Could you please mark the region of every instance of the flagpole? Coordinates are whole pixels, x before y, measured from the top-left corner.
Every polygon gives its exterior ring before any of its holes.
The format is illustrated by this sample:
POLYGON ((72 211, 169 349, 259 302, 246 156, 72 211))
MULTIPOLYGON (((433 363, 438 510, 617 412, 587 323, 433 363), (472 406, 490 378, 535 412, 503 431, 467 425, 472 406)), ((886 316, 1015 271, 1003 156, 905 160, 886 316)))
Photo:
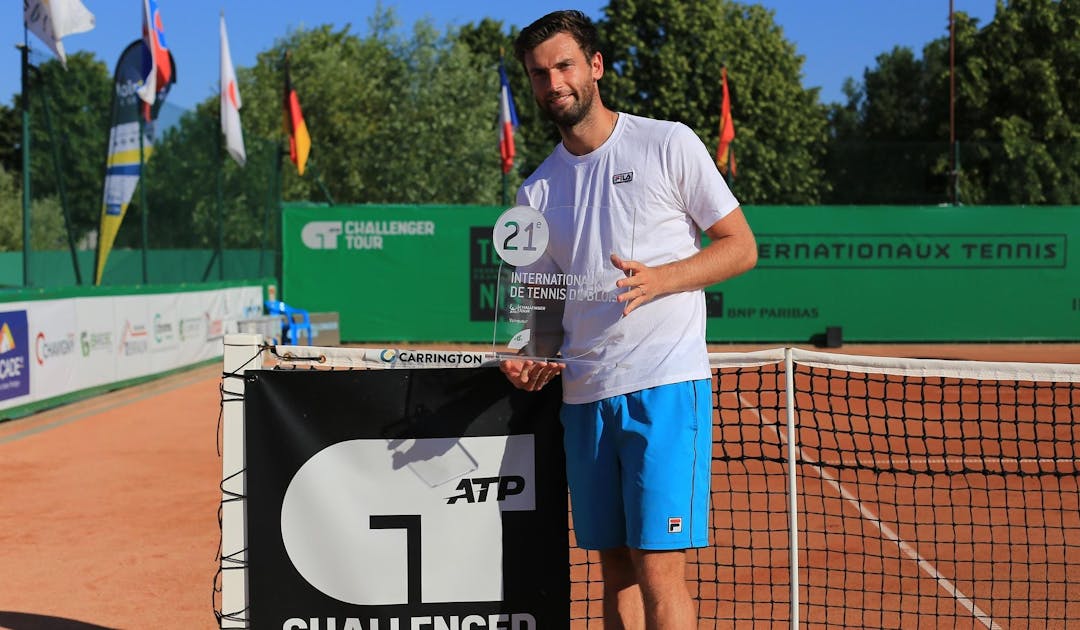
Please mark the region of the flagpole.
POLYGON ((952 205, 959 205, 959 148, 956 139, 955 114, 955 25, 954 2, 950 0, 949 7, 950 40, 949 49, 949 111, 951 167, 950 178, 950 196, 952 205))
POLYGON ((223 172, 225 165, 225 160, 223 154, 222 138, 224 133, 224 126, 219 111, 219 132, 217 135, 217 157, 219 160, 219 166, 217 170, 216 210, 217 214, 217 243, 219 280, 224 280, 224 260, 223 237, 223 172))
POLYGON ((82 285, 81 275, 73 232, 63 167, 63 163, 56 131, 52 124, 47 85, 44 79, 44 75, 38 68, 35 73, 39 80, 39 86, 38 93, 46 125, 57 182, 68 245, 71 256, 76 284, 82 285))
POLYGON ((727 171, 725 175, 726 182, 729 188, 731 188, 733 184, 734 179, 732 170, 733 150, 733 146, 734 140, 732 140, 729 146, 727 157, 727 171))
POLYGON ((145 118, 140 111, 139 118, 139 138, 140 180, 138 184, 140 190, 142 257, 142 279, 144 284, 148 284, 148 265, 147 261, 148 237, 148 213, 146 187, 147 175, 145 165, 146 165, 144 149, 145 118))
MULTIPOLYGON (((223 172, 226 160, 223 155, 222 138, 224 134, 224 122, 221 108, 219 102, 219 132, 217 136, 217 147, 216 156, 220 163, 216 171, 216 203, 217 225, 216 254, 218 261, 219 280, 224 280, 223 222, 223 172)), ((220 15, 222 22, 222 33, 224 33, 224 10, 222 9, 220 15)), ((223 102, 226 94, 219 94, 219 101, 223 102)), ((224 48, 224 40, 218 43, 224 48)), ((224 56, 224 49, 218 53, 224 56)), ((221 78, 219 85, 225 81, 221 78)))
POLYGON ((284 206, 283 201, 283 179, 282 160, 286 152, 278 145, 274 162, 274 176, 273 181, 276 194, 277 220, 274 227, 275 247, 274 272, 277 284, 279 300, 284 300, 283 250, 284 246, 283 219, 284 206))
MULTIPOLYGON (((266 206, 264 207, 263 226, 262 235, 260 241, 259 266, 259 276, 263 277, 265 273, 265 254, 269 245, 269 236, 272 210, 275 204, 276 174, 277 167, 272 164, 270 170, 270 178, 268 188, 266 206)), ((277 143, 273 143, 274 162, 280 161, 280 145, 277 143)))
POLYGON ((316 162, 313 158, 308 158, 308 165, 312 172, 317 184, 331 206, 336 204, 332 196, 322 180, 320 171, 318 170, 316 162))
MULTIPOLYGON (((277 153, 277 158, 274 165, 275 171, 274 186, 275 184, 277 209, 274 229, 275 251, 274 270, 277 286, 279 300, 285 300, 283 265, 284 239, 284 224, 283 176, 282 161, 287 152, 279 143, 277 153)), ((286 99, 291 88, 291 79, 289 67, 290 51, 286 50, 283 55, 283 74, 286 99)), ((285 112, 290 127, 285 131, 292 137, 292 121, 290 113, 287 108, 285 112)))
POLYGON ((23 209, 23 287, 31 287, 31 264, 30 260, 31 248, 30 232, 31 228, 31 184, 30 145, 30 123, 28 83, 29 49, 27 30, 24 26, 24 42, 21 47, 21 81, 22 127, 23 209))

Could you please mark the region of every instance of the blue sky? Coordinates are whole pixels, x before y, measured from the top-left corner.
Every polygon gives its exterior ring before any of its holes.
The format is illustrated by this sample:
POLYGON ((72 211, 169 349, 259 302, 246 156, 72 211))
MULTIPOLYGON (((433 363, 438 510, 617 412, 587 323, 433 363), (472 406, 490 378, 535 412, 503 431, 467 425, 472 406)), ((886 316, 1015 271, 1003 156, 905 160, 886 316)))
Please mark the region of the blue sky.
MULTIPOLYGON (((841 87, 846 76, 860 80, 865 69, 874 65, 876 56, 898 45, 909 46, 920 55, 923 44, 948 34, 949 0, 762 0, 758 3, 775 11, 776 21, 804 57, 803 86, 820 87, 822 102, 843 101, 841 87)), ((378 0, 349 0, 334 2, 322 0, 158 0, 167 40, 176 61, 179 80, 168 97, 170 103, 187 108, 218 92, 218 15, 225 11, 233 61, 236 67, 253 65, 257 54, 294 29, 330 24, 340 28, 351 23, 353 32, 365 35, 378 0)), ((521 27, 553 9, 578 8, 597 20, 608 0, 580 0, 572 4, 547 0, 490 2, 475 0, 382 0, 382 6, 393 8, 403 27, 410 27, 416 20, 430 18, 440 30, 488 17, 521 27)), ((84 5, 95 14, 97 27, 90 32, 68 36, 64 41, 67 51, 90 50, 111 69, 124 48, 141 34, 141 0, 83 0, 84 5)), ((20 55, 14 46, 23 42, 22 3, 10 2, 0 41, 10 44, 0 62, 0 101, 10 104, 20 88, 20 55)), ((976 17, 983 26, 993 19, 996 0, 954 0, 955 9, 976 17)), ((53 54, 31 33, 30 46, 46 58, 53 54)))

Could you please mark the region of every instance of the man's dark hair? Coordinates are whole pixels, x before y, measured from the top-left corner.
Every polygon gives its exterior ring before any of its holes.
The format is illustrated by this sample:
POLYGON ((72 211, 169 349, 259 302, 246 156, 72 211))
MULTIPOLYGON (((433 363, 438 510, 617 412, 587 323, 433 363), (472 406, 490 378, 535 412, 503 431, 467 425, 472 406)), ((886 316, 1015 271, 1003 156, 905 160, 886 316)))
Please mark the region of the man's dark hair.
POLYGON ((524 63, 524 55, 558 33, 566 33, 573 37, 589 61, 599 49, 597 30, 591 20, 579 10, 563 10, 550 13, 535 21, 520 32, 514 43, 514 53, 519 62, 524 63))

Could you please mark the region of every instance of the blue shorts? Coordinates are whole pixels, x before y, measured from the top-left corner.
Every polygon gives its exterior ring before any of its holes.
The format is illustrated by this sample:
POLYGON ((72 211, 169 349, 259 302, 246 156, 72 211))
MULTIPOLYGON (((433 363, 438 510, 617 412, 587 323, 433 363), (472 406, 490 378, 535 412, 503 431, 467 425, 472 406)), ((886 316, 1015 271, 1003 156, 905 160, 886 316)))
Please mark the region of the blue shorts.
POLYGON ((665 385, 584 404, 564 404, 561 411, 575 536, 579 547, 598 550, 622 547, 650 550, 666 550, 708 546, 712 428, 711 381, 706 379, 665 385))

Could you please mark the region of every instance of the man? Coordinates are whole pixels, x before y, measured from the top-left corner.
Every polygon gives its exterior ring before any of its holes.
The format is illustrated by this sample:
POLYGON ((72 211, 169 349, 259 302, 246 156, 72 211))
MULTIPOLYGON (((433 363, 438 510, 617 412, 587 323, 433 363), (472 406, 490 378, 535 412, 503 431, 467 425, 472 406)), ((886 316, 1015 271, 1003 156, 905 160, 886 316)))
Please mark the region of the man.
POLYGON ((521 31, 514 50, 528 75, 538 107, 558 127, 562 142, 519 189, 517 202, 541 210, 550 230, 548 250, 533 269, 564 273, 586 299, 568 298, 562 317, 562 347, 547 350, 561 352, 562 361, 505 360, 500 367, 516 387, 536 391, 561 372, 566 456, 577 545, 599 551, 603 574, 605 628, 696 629, 696 611, 685 582, 685 548, 708 546, 708 525, 712 414, 703 288, 745 272, 756 264, 756 242, 739 206, 716 169, 704 145, 685 125, 618 113, 603 106, 597 87, 604 70, 594 25, 579 11, 560 11, 546 15, 521 31), (709 235, 709 246, 700 246, 700 231, 709 235))

